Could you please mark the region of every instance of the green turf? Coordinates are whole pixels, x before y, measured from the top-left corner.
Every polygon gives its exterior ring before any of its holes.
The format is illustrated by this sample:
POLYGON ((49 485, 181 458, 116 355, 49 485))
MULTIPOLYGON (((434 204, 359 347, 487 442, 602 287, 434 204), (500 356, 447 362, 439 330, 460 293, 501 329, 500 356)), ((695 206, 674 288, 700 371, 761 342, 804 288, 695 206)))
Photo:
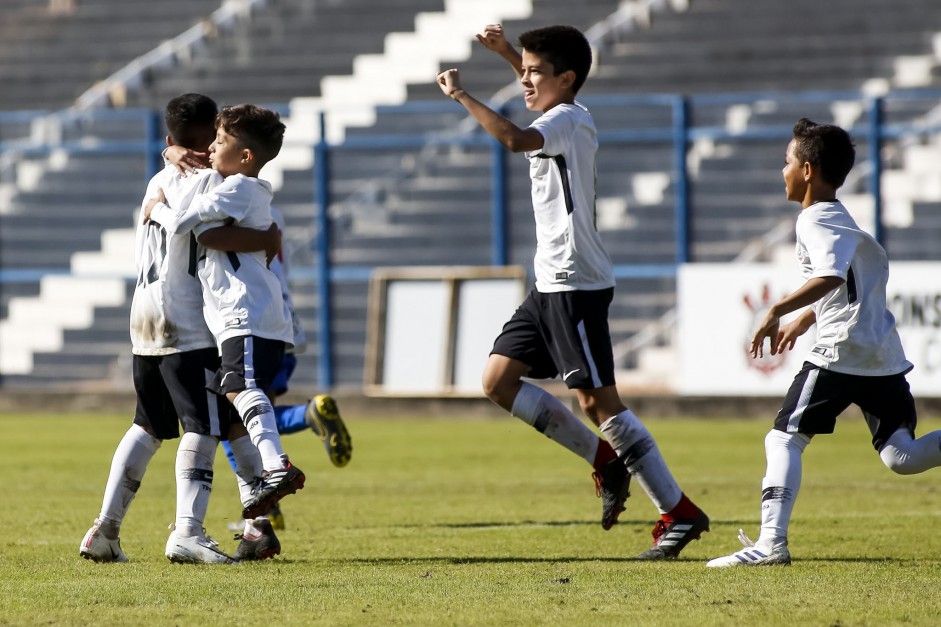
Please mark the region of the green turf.
MULTIPOLYGON (((843 419, 835 436, 818 437, 805 454, 804 482, 791 530, 792 567, 707 571, 704 560, 736 550, 738 527, 756 536, 766 420, 648 420, 682 486, 712 517, 712 531, 686 549, 680 561, 642 564, 629 558, 647 547, 655 510, 638 485, 618 526, 604 533, 588 466, 516 420, 382 420, 347 417, 354 444, 353 462, 342 470, 330 466, 317 440, 305 433, 285 438, 286 448, 308 475, 308 487, 283 502, 288 528, 280 534, 284 553, 273 561, 225 567, 172 565, 162 555, 174 509, 173 441, 158 452, 122 529, 122 543, 131 564, 95 564, 78 558, 78 544, 98 511, 113 449, 128 425, 125 417, 0 416, 1 468, 6 490, 0 549, 0 624, 55 624, 216 625, 220 624, 431 625, 619 625, 806 624, 829 625, 936 624, 941 613, 940 471, 909 477, 895 476, 880 464, 861 419, 843 419)), ((224 524, 239 512, 234 479, 220 455, 207 527, 227 551, 237 546, 224 524)), ((937 421, 925 421, 920 432, 941 426, 937 421)))

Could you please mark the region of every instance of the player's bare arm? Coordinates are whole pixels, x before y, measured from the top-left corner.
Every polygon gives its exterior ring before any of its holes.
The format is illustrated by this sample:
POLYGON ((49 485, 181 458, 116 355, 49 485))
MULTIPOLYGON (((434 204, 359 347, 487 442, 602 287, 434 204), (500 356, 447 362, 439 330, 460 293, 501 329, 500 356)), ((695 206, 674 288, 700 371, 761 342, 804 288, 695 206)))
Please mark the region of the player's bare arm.
POLYGON ((273 224, 265 231, 234 225, 226 225, 206 230, 197 236, 197 241, 207 248, 230 252, 253 252, 264 250, 266 254, 266 259, 269 265, 281 249, 281 233, 276 223, 273 224))
POLYGON ((780 317, 812 304, 844 283, 844 279, 834 276, 827 277, 816 277, 809 280, 800 288, 773 305, 769 310, 754 334, 750 351, 753 357, 763 357, 763 343, 765 338, 771 338, 771 354, 776 354, 780 325, 780 317))
POLYGON ((494 111, 466 92, 461 85, 459 71, 453 68, 443 71, 437 75, 437 81, 443 93, 464 106, 467 110, 488 133, 506 147, 513 152, 520 152, 537 150, 542 148, 544 144, 544 138, 537 130, 530 128, 522 129, 505 117, 494 111))
POLYGON ((200 152, 178 145, 167 146, 163 153, 163 157, 173 165, 174 165, 182 176, 186 176, 191 173, 195 173, 200 169, 205 169, 209 167, 209 152, 200 152))
POLYGON ((483 32, 476 35, 476 39, 487 49, 495 52, 505 59, 511 66, 518 77, 522 77, 522 56, 505 37, 502 25, 496 24, 485 25, 483 32))

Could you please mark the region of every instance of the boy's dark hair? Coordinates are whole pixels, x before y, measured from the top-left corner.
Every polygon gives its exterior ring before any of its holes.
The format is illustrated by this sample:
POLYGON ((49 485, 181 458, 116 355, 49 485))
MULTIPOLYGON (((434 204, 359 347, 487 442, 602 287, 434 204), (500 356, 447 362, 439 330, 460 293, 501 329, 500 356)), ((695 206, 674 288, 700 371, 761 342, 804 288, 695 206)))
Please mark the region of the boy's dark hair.
POLYGON ((278 113, 264 108, 249 104, 241 104, 223 107, 216 119, 216 127, 220 128, 237 139, 241 145, 251 150, 262 165, 275 158, 281 149, 285 128, 278 113))
POLYGON ((826 124, 817 124, 806 118, 801 118, 793 128, 793 134, 796 141, 795 155, 800 163, 808 163, 819 167, 823 180, 836 188, 842 186, 855 161, 855 149, 852 139, 846 131, 838 126, 826 124))
POLYGON ((573 93, 577 93, 587 78, 592 62, 592 52, 591 47, 584 35, 577 29, 571 26, 557 25, 532 30, 525 32, 519 36, 518 45, 552 64, 556 76, 566 71, 572 70, 576 76, 573 86, 573 93))
POLYGON ((215 119, 218 112, 217 104, 210 98, 204 95, 196 93, 187 93, 170 100, 166 107, 165 114, 165 122, 167 129, 175 144, 198 150, 205 150, 212 141, 215 129, 215 119))

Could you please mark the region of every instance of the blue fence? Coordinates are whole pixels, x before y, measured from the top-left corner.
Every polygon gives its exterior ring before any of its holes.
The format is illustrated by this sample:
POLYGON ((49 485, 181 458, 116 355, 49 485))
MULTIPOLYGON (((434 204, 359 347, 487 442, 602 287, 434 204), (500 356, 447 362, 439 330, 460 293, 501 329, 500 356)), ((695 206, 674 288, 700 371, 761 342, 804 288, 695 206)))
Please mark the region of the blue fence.
MULTIPOLYGON (((691 95, 661 94, 587 96, 581 101, 594 111, 630 112, 636 108, 661 109, 665 123, 612 125, 599 124, 599 144, 658 144, 670 147, 674 235, 674 253, 671 263, 649 264, 615 264, 617 278, 673 277, 679 264, 697 260, 692 253, 694 205, 690 198, 694 182, 687 160, 689 145, 700 140, 719 142, 782 141, 781 154, 796 117, 780 104, 786 102, 796 108, 825 111, 835 103, 856 103, 865 112, 849 130, 859 143, 865 145, 869 164, 866 186, 874 201, 876 238, 884 240, 882 191, 883 159, 881 148, 883 142, 941 134, 941 124, 926 116, 941 100, 941 90, 906 90, 871 97, 858 92, 830 92, 691 95), (730 107, 758 108, 763 102, 777 105, 763 109, 775 111, 760 122, 733 128, 726 119, 730 107)), ((341 144, 322 141, 308 148, 315 154, 310 196, 316 208, 315 219, 314 264, 297 269, 296 275, 314 278, 320 303, 331 303, 331 285, 338 281, 367 280, 371 267, 331 266, 331 221, 329 210, 335 198, 332 187, 337 176, 329 169, 333 151, 414 149, 429 145, 464 146, 489 149, 491 168, 491 262, 495 265, 507 265, 509 258, 507 226, 509 189, 507 153, 499 144, 478 131, 462 134, 426 132, 350 134, 341 144)), ((165 143, 161 113, 149 110, 98 110, 81 114, 54 113, 65 121, 82 122, 54 142, 31 141, 29 127, 49 112, 0 112, 0 158, 12 163, 16 156, 35 157, 53 152, 136 155, 147 160, 147 179, 162 165, 158 155, 165 143), (139 122, 144 130, 136 137, 89 140, 81 129, 98 124, 118 124, 126 122, 139 122)), ((333 324, 330 307, 319 307, 318 331, 320 384, 328 389, 334 383, 331 339, 333 324)), ((35 281, 44 274, 68 271, 61 268, 0 268, 0 290, 4 283, 35 281)), ((455 103, 444 101, 412 103, 381 110, 410 114, 455 113, 455 103)), ((503 106, 502 111, 511 118, 522 118, 526 111, 516 103, 503 106)), ((320 114, 321 137, 325 137, 326 114, 320 114)))

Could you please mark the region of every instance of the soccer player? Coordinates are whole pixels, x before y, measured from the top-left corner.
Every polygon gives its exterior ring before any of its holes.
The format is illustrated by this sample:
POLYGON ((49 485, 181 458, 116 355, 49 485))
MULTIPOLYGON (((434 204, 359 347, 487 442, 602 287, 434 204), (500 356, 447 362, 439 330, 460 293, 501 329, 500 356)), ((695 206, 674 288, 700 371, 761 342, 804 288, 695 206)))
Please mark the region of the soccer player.
MULTIPOLYGON (((133 369, 137 408, 134 420, 115 451, 99 517, 81 541, 80 555, 98 562, 128 561, 119 541, 120 526, 141 483, 148 464, 164 440, 180 437, 178 421, 184 429, 176 459, 177 493, 177 520, 167 545, 167 558, 177 562, 229 563, 233 561, 204 533, 203 526, 213 478, 212 467, 218 438, 224 435, 249 443, 239 458, 242 468, 260 467, 260 459, 237 418, 229 429, 228 402, 205 389, 207 375, 216 372, 219 362, 214 340, 203 319, 201 286, 195 275, 196 241, 191 235, 172 235, 156 224, 138 221, 136 237, 136 261, 138 278, 132 303, 130 328, 134 358, 133 369)), ((167 144, 206 150, 213 138, 217 104, 201 94, 186 94, 170 101, 166 108, 167 144)), ((211 184, 207 176, 180 177, 169 165, 151 179, 142 206, 161 187, 184 206, 211 184)), ((268 248, 272 255, 281 245, 277 230, 266 232, 226 225, 211 232, 220 245, 251 250, 268 248), (242 244, 232 239, 233 234, 243 236, 242 244)), ((245 554, 268 550, 277 541, 271 533, 239 547, 245 554)))
POLYGON ((884 249, 872 236, 861 230, 836 196, 855 160, 855 150, 849 134, 838 126, 817 124, 803 117, 793 127, 793 138, 787 146, 783 171, 787 199, 802 205, 796 224, 796 251, 805 285, 772 305, 754 334, 750 350, 754 358, 763 355, 765 338, 769 338, 771 355, 793 349, 796 339, 816 324, 816 340, 789 389, 772 428, 765 438, 767 469, 762 484, 760 534, 754 543, 740 529, 739 538, 745 549, 707 562, 708 567, 787 565, 792 561, 788 547, 788 527, 802 477, 802 454, 814 435, 834 433, 836 418, 852 403, 860 407, 872 435, 873 446, 888 469, 900 474, 915 474, 941 465, 941 430, 915 439, 916 411, 905 375, 913 367, 905 357, 894 319, 887 307, 888 258, 884 249), (782 316, 803 309, 797 318, 782 326, 782 316))
MULTIPOLYGON (((293 338, 290 316, 282 296, 278 279, 268 270, 265 256, 257 253, 226 252, 209 249, 198 261, 198 273, 203 289, 205 318, 218 346, 223 361, 209 387, 231 400, 262 458, 263 474, 246 498, 240 476, 240 486, 243 490, 243 518, 248 522, 269 512, 282 497, 304 487, 305 475, 290 462, 282 447, 272 406, 264 391, 271 385, 286 348, 293 338)), ((228 222, 263 230, 271 226, 271 184, 257 177, 263 166, 280 152, 285 128, 277 113, 254 105, 243 104, 223 108, 216 119, 216 137, 210 148, 210 161, 215 174, 225 178, 218 186, 194 199, 187 207, 167 205, 163 189, 145 205, 145 218, 156 222, 172 233, 196 232, 197 236, 216 225, 228 222)))
POLYGON ((615 282, 611 263, 595 227, 595 163, 598 135, 590 113, 574 98, 587 77, 592 61, 591 47, 581 32, 569 26, 552 26, 523 33, 519 39, 522 53, 506 40, 501 25, 488 25, 476 39, 509 63, 521 81, 526 108, 543 114, 525 130, 471 96, 462 86, 458 69, 447 69, 436 76, 442 93, 464 106, 485 130, 514 153, 523 152, 529 161, 537 239, 535 266, 536 286, 497 337, 483 374, 484 391, 492 401, 591 464, 598 494, 603 498, 602 527, 609 530, 623 510, 633 474, 662 514, 654 529, 654 545, 637 558, 657 560, 676 557, 689 542, 709 529, 709 518, 683 494, 670 472, 650 432, 620 400, 615 384, 613 356, 607 318, 615 282), (550 378, 558 375, 576 393, 582 411, 599 427, 607 442, 574 416, 562 401, 522 378, 550 378))
MULTIPOLYGON (((351 459, 352 445, 349 432, 339 413, 335 399, 331 395, 321 394, 312 397, 305 405, 273 405, 278 433, 282 435, 295 433, 310 429, 322 442, 328 457, 335 467, 345 467, 351 459)), ((281 250, 270 262, 269 268, 279 279, 284 300, 290 313, 293 331, 293 346, 286 350, 272 384, 265 392, 273 404, 288 391, 288 383, 298 361, 294 353, 303 350, 307 338, 294 308, 288 281, 289 262, 281 250)), ((284 516, 279 504, 275 504, 273 509, 266 514, 275 529, 285 529, 284 516)), ((283 214, 272 206, 272 217, 279 230, 283 234, 285 224, 283 214)), ((223 441, 223 447, 233 471, 237 471, 237 463, 233 452, 227 441, 223 441)), ((239 524, 232 522, 229 527, 235 531, 239 524)))
MULTIPOLYGON (((339 413, 335 399, 328 395, 323 394, 312 397, 305 405, 275 405, 274 410, 278 433, 282 435, 300 432, 309 429, 322 441, 329 459, 334 466, 345 467, 351 459, 352 445, 349 432, 339 413)), ((296 352, 302 351, 306 342, 306 335, 294 308, 289 285, 289 263, 281 249, 269 263, 269 268, 279 279, 283 298, 289 309, 293 330, 293 346, 286 350, 272 384, 266 392, 272 403, 288 391, 288 383, 297 363, 296 352)), ((170 147, 164 153, 164 157, 178 168, 181 174, 186 176, 208 166, 208 153, 201 153, 181 147, 170 147)), ((221 241, 216 244, 214 234, 220 233, 220 229, 213 229, 201 235, 201 242, 208 247, 225 250, 225 243, 221 241)), ((277 503, 267 515, 276 529, 283 529, 285 525, 280 507, 277 503)), ((224 440, 222 444, 233 472, 237 470, 236 458, 228 441, 224 440)), ((279 231, 283 234, 286 222, 280 211, 272 207, 272 218, 279 231)), ((229 528, 236 530, 241 528, 241 523, 231 523, 229 528)))

